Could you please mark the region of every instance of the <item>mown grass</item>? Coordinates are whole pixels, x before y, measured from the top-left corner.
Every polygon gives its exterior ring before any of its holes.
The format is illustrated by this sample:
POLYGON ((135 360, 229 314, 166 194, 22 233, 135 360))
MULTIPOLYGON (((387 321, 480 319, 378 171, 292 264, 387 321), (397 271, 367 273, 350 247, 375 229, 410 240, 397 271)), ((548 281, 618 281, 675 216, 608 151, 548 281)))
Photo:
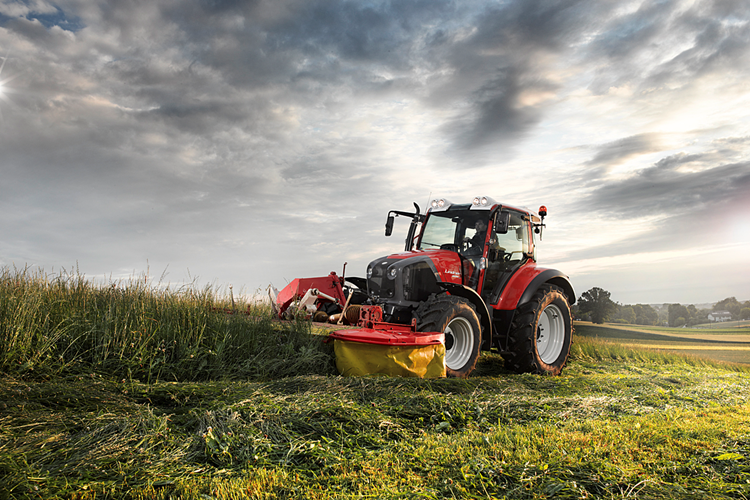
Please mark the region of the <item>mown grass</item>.
MULTIPOLYGON (((595 339, 576 337, 569 365, 561 378, 508 374, 497 354, 482 356, 476 375, 466 380, 445 379, 345 378, 329 374, 330 359, 297 376, 242 376, 218 370, 171 382, 164 369, 150 381, 104 371, 93 356, 58 369, 5 371, 0 383, 0 498, 130 498, 134 499, 339 498, 744 498, 750 497, 750 368, 661 352, 626 348, 595 339)), ((271 323, 265 335, 276 339, 279 333, 271 323)))
MULTIPOLYGON (((577 358, 562 378, 550 378, 502 373, 463 380, 427 380, 317 376, 295 377, 265 382, 119 383, 102 378, 33 382, 5 379, 0 396, 5 405, 0 422, 0 478, 9 498, 219 498, 583 498, 624 498, 636 494, 651 498, 746 498, 750 493, 750 376, 746 373, 694 364, 643 362, 636 358, 613 360, 610 353, 593 353, 595 359, 577 358)), ((491 355, 483 363, 494 364, 491 355)))

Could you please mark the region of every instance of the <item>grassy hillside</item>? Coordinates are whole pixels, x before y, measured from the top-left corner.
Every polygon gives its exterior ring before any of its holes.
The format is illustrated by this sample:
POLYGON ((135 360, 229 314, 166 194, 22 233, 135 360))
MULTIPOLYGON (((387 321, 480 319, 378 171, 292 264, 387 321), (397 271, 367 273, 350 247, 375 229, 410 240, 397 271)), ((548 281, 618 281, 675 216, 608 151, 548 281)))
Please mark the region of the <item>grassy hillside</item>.
POLYGON ((575 322, 576 333, 581 336, 603 340, 623 347, 685 354, 725 362, 750 365, 750 327, 712 330, 612 324, 597 325, 586 322, 575 322))
POLYGON ((36 313, 13 314, 14 307, 0 308, 4 358, 0 386, 0 498, 165 498, 209 499, 266 498, 749 498, 750 490, 750 368, 676 354, 625 347, 599 339, 576 337, 570 362, 562 377, 551 378, 507 373, 498 355, 482 356, 476 375, 466 380, 442 379, 343 378, 331 374, 331 354, 302 324, 277 327, 261 317, 216 314, 212 308, 226 306, 208 291, 192 306, 194 292, 127 291, 129 307, 80 279, 62 285, 27 276, 27 282, 0 289, 2 304, 39 304, 36 313), (182 367, 192 349, 215 349, 228 335, 230 348, 210 370, 183 370, 170 379, 170 369, 182 367), (125 350, 112 332, 123 331, 122 311, 132 311, 128 326, 166 322, 127 341, 134 345, 125 350), (121 376, 138 355, 163 357, 159 371, 140 371, 140 376, 121 376), (88 305, 83 310, 51 300, 76 283, 88 305), (50 354, 33 358, 34 348, 22 348, 31 337, 50 354), (243 352, 267 368, 252 371, 242 363, 243 352), (157 350, 163 338, 177 341, 169 356, 157 350), (303 346, 315 363, 294 364, 303 346), (184 323, 192 317, 203 333, 196 336, 184 323), (67 321, 65 313, 44 313, 44 307, 64 310, 78 319, 67 321), (44 328, 29 320, 20 327, 18 319, 47 318, 44 328), (119 312, 106 317, 106 305, 119 312), (67 350, 62 338, 74 341, 67 350), (289 340, 295 349, 284 350, 289 340))

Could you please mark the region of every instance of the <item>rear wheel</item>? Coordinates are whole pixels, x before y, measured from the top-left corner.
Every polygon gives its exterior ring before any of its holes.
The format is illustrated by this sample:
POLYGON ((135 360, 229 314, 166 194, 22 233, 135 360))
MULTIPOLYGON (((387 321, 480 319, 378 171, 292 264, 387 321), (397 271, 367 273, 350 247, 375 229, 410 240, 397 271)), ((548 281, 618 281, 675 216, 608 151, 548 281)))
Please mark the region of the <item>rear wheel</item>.
POLYGON ((518 307, 514 316, 509 340, 508 353, 504 354, 507 367, 519 373, 532 373, 550 375, 560 375, 567 360, 571 344, 572 322, 569 303, 561 288, 553 285, 542 285, 529 302, 518 307))
POLYGON ((462 298, 446 295, 434 295, 420 305, 416 311, 420 331, 435 331, 444 332, 445 336, 446 358, 446 375, 453 377, 466 378, 473 370, 480 355, 481 339, 481 328, 475 308, 471 303, 462 298))

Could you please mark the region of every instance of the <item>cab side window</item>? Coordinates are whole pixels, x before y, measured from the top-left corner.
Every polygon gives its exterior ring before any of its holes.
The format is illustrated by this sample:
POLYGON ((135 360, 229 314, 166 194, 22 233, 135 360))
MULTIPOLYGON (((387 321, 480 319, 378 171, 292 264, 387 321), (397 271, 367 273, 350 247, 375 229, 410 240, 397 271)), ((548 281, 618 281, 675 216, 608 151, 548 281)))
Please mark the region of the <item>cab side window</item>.
POLYGON ((529 247, 529 232, 528 224, 519 213, 511 212, 510 222, 507 234, 496 234, 493 229, 490 240, 488 255, 488 264, 482 288, 484 293, 491 293, 503 273, 513 269, 523 261, 524 255, 529 247))
POLYGON ((528 247, 528 231, 527 222, 522 219, 521 214, 511 213, 511 218, 507 234, 493 234, 497 239, 497 245, 492 245, 502 252, 503 256, 503 260, 520 260, 528 247))

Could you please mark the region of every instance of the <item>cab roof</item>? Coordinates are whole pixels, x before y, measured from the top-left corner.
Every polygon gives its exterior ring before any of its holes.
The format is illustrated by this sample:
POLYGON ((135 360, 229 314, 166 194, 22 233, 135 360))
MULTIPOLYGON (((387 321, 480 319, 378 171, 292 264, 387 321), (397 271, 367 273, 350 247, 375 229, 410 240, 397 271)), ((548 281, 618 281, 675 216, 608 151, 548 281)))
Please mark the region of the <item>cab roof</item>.
POLYGON ((540 218, 536 212, 532 211, 525 207, 518 207, 501 203, 487 196, 477 196, 469 203, 456 204, 445 198, 440 198, 432 200, 428 208, 427 213, 438 212, 469 210, 483 210, 492 211, 499 207, 506 209, 524 213, 530 216, 532 222, 539 222, 540 218))

